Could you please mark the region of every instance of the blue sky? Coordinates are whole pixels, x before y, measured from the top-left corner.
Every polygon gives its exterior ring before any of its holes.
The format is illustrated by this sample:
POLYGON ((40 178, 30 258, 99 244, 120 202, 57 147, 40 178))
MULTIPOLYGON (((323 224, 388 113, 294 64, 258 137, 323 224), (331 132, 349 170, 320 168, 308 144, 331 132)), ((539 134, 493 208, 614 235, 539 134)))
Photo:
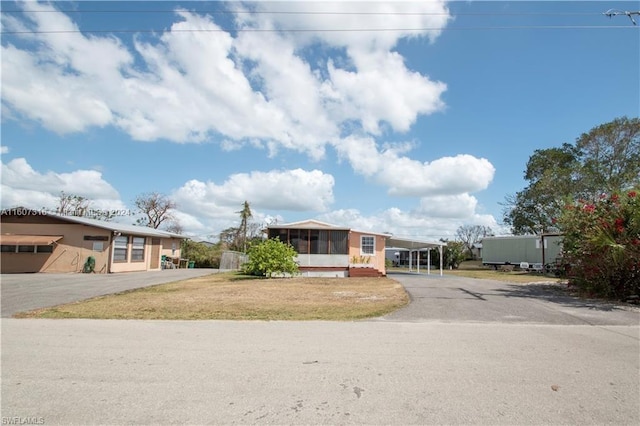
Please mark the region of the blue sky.
POLYGON ((503 197, 524 188, 523 171, 533 150, 559 146, 616 117, 640 115, 640 26, 634 26, 626 15, 609 18, 601 14, 611 8, 627 11, 640 11, 640 2, 547 1, 529 2, 271 2, 243 3, 161 2, 2 2, 2 206, 55 207, 60 191, 91 198, 96 209, 132 209, 135 196, 154 191, 166 194, 179 204, 175 214, 189 236, 212 239, 222 230, 238 224, 238 213, 244 200, 250 201, 256 222, 289 222, 312 218, 340 225, 427 239, 452 238, 460 225, 486 225, 503 234, 501 223, 503 197))

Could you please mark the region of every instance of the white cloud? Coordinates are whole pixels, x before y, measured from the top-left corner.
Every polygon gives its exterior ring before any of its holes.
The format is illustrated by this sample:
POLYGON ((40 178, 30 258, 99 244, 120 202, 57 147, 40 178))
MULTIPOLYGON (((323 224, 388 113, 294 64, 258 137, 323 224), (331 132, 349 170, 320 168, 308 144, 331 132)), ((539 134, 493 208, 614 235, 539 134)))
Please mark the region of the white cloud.
MULTIPOLYGON (((430 0, 417 2, 394 1, 384 2, 358 1, 341 2, 337 1, 310 2, 287 2, 287 14, 276 14, 238 15, 237 20, 247 26, 264 28, 266 26, 279 29, 299 29, 305 32, 295 34, 297 43, 303 46, 319 40, 328 45, 364 50, 391 50, 401 38, 427 37, 433 42, 452 18, 444 0, 430 0), (376 31, 361 31, 368 28, 376 31)), ((273 3, 259 2, 254 5, 258 11, 267 11, 272 8, 273 3)))
POLYGON ((406 151, 406 145, 401 144, 399 150, 391 146, 381 151, 373 138, 348 137, 335 144, 335 148, 341 158, 348 160, 356 172, 366 177, 372 178, 379 183, 388 187, 388 194, 398 196, 425 196, 441 194, 460 194, 479 191, 487 188, 494 176, 495 169, 489 161, 483 158, 479 159, 470 155, 460 155, 453 157, 445 157, 429 162, 421 162, 399 154, 406 151))
POLYGON ((421 198, 419 207, 414 213, 434 218, 467 219, 474 216, 477 205, 477 199, 466 193, 461 194, 434 196, 421 198))
POLYGON ((9 152, 10 151, 8 146, 3 146, 5 145, 1 146, 0 147, 0 154, 8 154, 9 152))
POLYGON ((212 217, 237 217, 237 212, 246 199, 254 208, 262 210, 307 211, 325 211, 333 201, 333 191, 334 181, 333 177, 318 170, 306 171, 298 168, 294 170, 242 173, 232 175, 222 184, 192 180, 186 183, 176 191, 173 195, 181 210, 191 214, 212 217))
POLYGON ((3 86, 2 101, 12 106, 16 111, 41 123, 45 127, 58 133, 65 133, 83 131, 92 126, 104 126, 111 123, 113 117, 108 98, 121 82, 120 70, 132 62, 132 57, 116 38, 85 36, 75 31, 79 28, 67 15, 57 12, 53 6, 34 2, 23 2, 22 6, 29 21, 17 22, 12 18, 7 21, 12 28, 23 26, 35 29, 54 29, 68 33, 51 36, 28 34, 22 37, 39 45, 36 52, 21 50, 10 44, 2 45, 2 70, 3 86))
POLYGON ((94 92, 93 81, 79 76, 64 74, 63 65, 47 63, 28 53, 9 46, 2 46, 2 77, 3 81, 2 102, 10 105, 19 113, 39 122, 48 129, 58 133, 80 132, 91 126, 104 126, 110 123, 112 115, 104 100, 94 92))
MULTIPOLYGON (((187 182, 171 194, 171 198, 177 203, 178 218, 188 234, 197 235, 201 238, 215 239, 222 230, 239 225, 239 213, 245 200, 250 202, 253 215, 252 221, 263 225, 274 218, 266 214, 264 210, 309 212, 310 217, 312 212, 326 211, 333 201, 333 192, 334 180, 332 176, 317 170, 306 171, 301 169, 276 171, 243 173, 231 175, 221 184, 191 180, 187 182)), ((278 221, 282 223, 282 218, 278 216, 278 221)))
MULTIPOLYGON (((297 33, 277 32, 241 32, 235 37, 221 29, 211 17, 178 10, 177 22, 153 41, 136 40, 133 51, 113 36, 95 36, 74 32, 67 34, 30 34, 22 37, 32 43, 32 51, 22 50, 10 44, 3 45, 3 104, 59 133, 83 131, 92 126, 116 125, 135 139, 149 141, 163 139, 178 142, 199 142, 221 135, 228 141, 260 143, 274 153, 283 148, 305 152, 314 158, 322 157, 325 145, 339 135, 343 125, 359 121, 365 132, 380 133, 380 122, 388 122, 395 130, 406 131, 419 115, 432 113, 445 107, 439 96, 447 87, 407 68, 400 54, 389 50, 403 37, 436 36, 449 19, 444 1, 417 3, 411 7, 412 15, 396 14, 410 7, 401 3, 328 3, 324 4, 292 3, 287 7, 306 9, 317 7, 339 13, 332 15, 302 14, 297 25, 325 27, 330 21, 339 28, 363 27, 434 28, 426 31, 391 31, 356 33, 320 32, 309 38, 297 33), (329 45, 324 57, 306 57, 303 47, 311 40, 329 45), (345 48, 351 67, 340 68, 326 56, 336 48, 345 48), (343 12, 366 11, 365 15, 343 14, 343 12), (443 13, 438 15, 414 13, 424 11, 443 13), (372 44, 364 49, 362 40, 369 40, 372 44), (387 15, 371 15, 382 11, 387 15)), ((52 6, 28 2, 23 4, 26 19, 18 23, 11 16, 6 19, 12 27, 24 26, 36 29, 58 28, 75 32, 78 27, 66 14, 55 12, 52 6)), ((292 15, 238 15, 259 23, 261 28, 281 28, 294 23, 286 22, 292 15)))
POLYGON ((7 163, 2 165, 2 183, 15 189, 39 190, 56 194, 62 191, 90 198, 97 198, 118 199, 118 193, 110 184, 103 180, 100 172, 92 170, 79 170, 68 173, 58 173, 50 171, 45 173, 41 173, 34 170, 27 162, 25 158, 16 158, 7 163))
POLYGON ((483 158, 477 158, 470 155, 458 155, 454 157, 445 157, 429 162, 421 162, 402 157, 396 157, 392 155, 388 164, 384 169, 379 179, 390 187, 389 191, 390 195, 417 196, 436 194, 457 194, 480 191, 487 188, 494 176, 495 169, 489 161, 483 158))
MULTIPOLYGON (((273 210, 280 212, 308 212, 307 217, 314 217, 314 212, 323 212, 317 218, 327 222, 375 232, 389 232, 398 236, 432 239, 443 237, 453 238, 458 227, 464 224, 479 224, 499 229, 493 217, 476 213, 478 200, 467 194, 430 196, 422 198, 419 205, 414 209, 406 211, 393 207, 372 215, 364 215, 357 209, 343 209, 327 211, 333 201, 334 178, 318 170, 294 170, 246 173, 231 175, 221 184, 190 180, 169 196, 179 205, 174 214, 182 226, 186 235, 207 239, 216 239, 219 232, 226 228, 238 226, 240 210, 244 201, 249 199, 254 214, 253 221, 263 224, 273 218, 264 211, 273 210)), ((91 208, 106 210, 130 210, 119 198, 117 191, 103 179, 101 173, 93 170, 78 170, 67 173, 48 171, 43 173, 33 169, 24 158, 19 158, 2 165, 2 208, 21 206, 33 208, 56 208, 61 189, 69 194, 81 195, 92 200, 91 208)), ((114 220, 132 223, 132 218, 120 217, 114 220)), ((278 222, 287 221, 279 215, 278 222)))
POLYGON ((17 158, 2 164, 1 174, 2 186, 2 208, 21 206, 35 208, 55 208, 58 204, 60 192, 84 197, 93 201, 91 207, 99 209, 125 209, 124 204, 120 201, 118 192, 107 182, 103 178, 100 172, 93 170, 79 170, 67 173, 59 173, 51 171, 43 173, 34 170, 24 158, 17 158))
POLYGON ((392 207, 374 215, 364 215, 357 209, 345 209, 332 211, 318 216, 319 220, 350 227, 360 230, 376 232, 386 232, 398 237, 413 238, 431 241, 436 241, 442 238, 455 239, 455 233, 459 226, 467 224, 490 226, 494 231, 500 228, 493 217, 489 215, 479 215, 471 210, 457 217, 440 216, 423 211, 419 208, 411 211, 407 211, 392 207))
POLYGON ((343 102, 338 110, 344 118, 358 120, 361 124, 364 131, 375 135, 380 134, 380 122, 388 122, 395 131, 407 132, 419 114, 429 114, 444 109, 444 104, 440 97, 446 89, 446 84, 439 82, 432 82, 429 78, 407 69, 401 56, 395 52, 378 52, 364 53, 358 52, 353 56, 357 71, 353 71, 335 68, 333 62, 329 62, 329 72, 334 91, 340 94, 343 102))
POLYGON ((240 34, 235 45, 236 51, 242 61, 248 61, 253 65, 248 72, 249 77, 257 80, 256 84, 272 106, 277 106, 279 113, 288 119, 275 120, 268 123, 273 134, 267 135, 272 143, 270 147, 272 151, 281 147, 309 153, 313 158, 320 158, 324 153, 324 145, 339 134, 339 120, 331 117, 325 106, 326 101, 323 97, 322 81, 319 76, 304 59, 296 54, 294 43, 284 37, 274 33, 260 33, 246 32, 240 34))

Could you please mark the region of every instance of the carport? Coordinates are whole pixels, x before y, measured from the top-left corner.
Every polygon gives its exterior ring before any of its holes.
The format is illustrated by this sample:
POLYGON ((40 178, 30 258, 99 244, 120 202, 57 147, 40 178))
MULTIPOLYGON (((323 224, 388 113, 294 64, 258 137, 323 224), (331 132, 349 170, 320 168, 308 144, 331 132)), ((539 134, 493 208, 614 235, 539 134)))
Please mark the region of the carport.
POLYGON ((409 271, 412 272, 412 266, 413 252, 416 256, 416 272, 420 273, 420 253, 426 251, 427 253, 427 273, 430 274, 431 257, 430 254, 431 249, 438 249, 439 253, 439 265, 440 275, 443 276, 443 247, 447 244, 440 242, 435 242, 423 241, 415 239, 410 239, 394 237, 390 237, 386 239, 387 250, 404 251, 409 251, 409 271))

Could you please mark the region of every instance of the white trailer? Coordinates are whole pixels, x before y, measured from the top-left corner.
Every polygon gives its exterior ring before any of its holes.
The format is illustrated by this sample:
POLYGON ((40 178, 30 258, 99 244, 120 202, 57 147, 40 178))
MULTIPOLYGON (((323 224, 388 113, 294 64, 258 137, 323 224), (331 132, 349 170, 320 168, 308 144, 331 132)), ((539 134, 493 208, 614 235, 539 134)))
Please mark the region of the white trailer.
POLYGON ((562 250, 562 236, 558 234, 544 234, 542 235, 502 236, 494 237, 485 237, 482 241, 482 263, 497 268, 503 265, 510 265, 519 266, 525 269, 541 270, 544 268, 549 269, 553 267, 561 256, 562 250))

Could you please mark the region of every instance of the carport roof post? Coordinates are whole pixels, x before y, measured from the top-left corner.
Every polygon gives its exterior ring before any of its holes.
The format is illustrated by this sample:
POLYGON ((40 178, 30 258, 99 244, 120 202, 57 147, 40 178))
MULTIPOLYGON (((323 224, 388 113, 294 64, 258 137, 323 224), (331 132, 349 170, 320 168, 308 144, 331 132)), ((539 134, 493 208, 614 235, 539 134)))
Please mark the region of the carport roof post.
MULTIPOLYGON (((438 248, 440 256, 439 255, 440 263, 440 275, 443 276, 443 247, 447 243, 427 241, 415 239, 392 237, 388 237, 386 243, 389 248, 406 249, 410 251, 418 251, 434 248, 438 248)), ((418 273, 419 271, 419 262, 418 264, 418 273)))

